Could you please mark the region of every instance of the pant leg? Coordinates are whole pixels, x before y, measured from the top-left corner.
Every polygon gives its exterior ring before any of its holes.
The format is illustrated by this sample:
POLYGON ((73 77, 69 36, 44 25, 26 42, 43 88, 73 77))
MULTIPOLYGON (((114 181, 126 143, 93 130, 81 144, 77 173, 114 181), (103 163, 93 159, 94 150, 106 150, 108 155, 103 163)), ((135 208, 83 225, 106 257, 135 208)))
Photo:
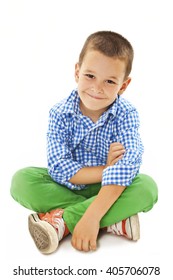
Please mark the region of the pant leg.
MULTIPOLYGON (((77 191, 73 191, 53 181, 49 175, 46 168, 29 167, 20 170, 12 177, 11 194, 14 199, 22 205, 37 212, 46 212, 58 208, 66 208, 63 216, 71 233, 75 226, 80 219, 99 191, 102 184, 97 184, 89 185, 87 189, 77 191)), ((142 211, 147 211, 151 209, 156 202, 158 193, 156 184, 151 177, 140 173, 133 181, 131 186, 126 189, 102 219, 100 224, 101 228, 110 225, 142 211)))
MULTIPOLYGON (((120 221, 137 213, 149 211, 157 201, 158 197, 158 191, 157 186, 154 180, 149 176, 142 174, 138 174, 130 186, 126 188, 119 198, 112 206, 106 214, 102 219, 100 223, 100 227, 105 227, 111 225, 120 221)), ((74 205, 66 208, 64 212, 63 217, 70 231, 73 232, 74 227, 83 215, 87 208, 93 201, 95 197, 94 196, 74 205)))
MULTIPOLYGON (((37 212, 47 212, 53 209, 60 208, 65 208, 71 205, 75 205, 77 203, 82 202, 87 199, 80 193, 76 194, 68 188, 58 184, 52 180, 48 173, 46 168, 32 167, 28 167, 20 170, 15 173, 12 179, 10 192, 13 198, 22 205, 27 208, 33 210, 37 212)), ((85 193, 88 191, 84 191, 84 195, 85 193)))

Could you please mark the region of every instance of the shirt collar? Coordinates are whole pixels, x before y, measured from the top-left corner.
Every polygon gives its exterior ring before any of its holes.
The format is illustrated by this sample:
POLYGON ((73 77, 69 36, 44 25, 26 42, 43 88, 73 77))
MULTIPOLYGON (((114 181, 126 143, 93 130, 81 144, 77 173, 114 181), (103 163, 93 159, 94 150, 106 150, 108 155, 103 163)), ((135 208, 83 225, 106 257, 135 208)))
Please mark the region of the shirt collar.
POLYGON ((78 90, 73 90, 70 95, 66 100, 64 108, 63 113, 69 113, 77 115, 80 113, 79 101, 80 101, 77 91, 78 90))
POLYGON ((118 106, 120 96, 117 96, 116 100, 111 104, 108 110, 103 113, 99 120, 102 122, 104 122, 109 118, 113 119, 114 118, 116 117, 118 106))

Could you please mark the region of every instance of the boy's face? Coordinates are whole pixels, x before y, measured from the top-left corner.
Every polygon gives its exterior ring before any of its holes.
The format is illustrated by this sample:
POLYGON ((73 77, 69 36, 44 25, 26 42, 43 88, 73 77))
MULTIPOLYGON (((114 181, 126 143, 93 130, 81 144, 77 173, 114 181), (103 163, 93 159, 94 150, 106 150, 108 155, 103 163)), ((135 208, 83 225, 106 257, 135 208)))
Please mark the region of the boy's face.
POLYGON ((95 121, 97 121, 104 111, 106 111, 110 105, 114 102, 117 97, 117 94, 122 94, 130 82, 130 77, 124 80, 125 76, 126 65, 124 61, 119 59, 106 56, 99 52, 93 50, 89 50, 86 54, 83 61, 81 66, 79 68, 79 64, 76 64, 75 69, 75 79, 78 84, 78 92, 80 99, 80 107, 83 114, 89 117, 95 121))

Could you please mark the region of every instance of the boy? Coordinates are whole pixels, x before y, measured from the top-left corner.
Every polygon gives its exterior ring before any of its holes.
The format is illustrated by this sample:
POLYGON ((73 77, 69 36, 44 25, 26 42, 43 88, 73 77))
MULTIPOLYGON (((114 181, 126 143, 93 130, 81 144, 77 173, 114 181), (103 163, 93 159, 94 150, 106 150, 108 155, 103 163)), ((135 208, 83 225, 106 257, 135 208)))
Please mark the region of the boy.
POLYGON ((133 55, 133 49, 129 41, 119 34, 109 31, 100 31, 90 35, 87 39, 80 54, 78 62, 75 66, 75 79, 78 85, 78 89, 73 91, 67 99, 57 104, 50 110, 47 143, 48 169, 31 167, 20 170, 13 176, 11 191, 13 198, 26 207, 38 212, 29 216, 29 230, 37 247, 42 253, 49 254, 56 250, 61 239, 71 232, 72 236, 71 245, 78 250, 83 251, 96 250, 98 233, 101 227, 108 232, 127 237, 132 240, 138 240, 140 235, 138 213, 150 210, 157 201, 157 185, 149 176, 139 173, 140 166, 142 161, 143 147, 139 134, 139 119, 137 111, 130 103, 121 97, 131 80, 129 76, 132 67, 133 55))

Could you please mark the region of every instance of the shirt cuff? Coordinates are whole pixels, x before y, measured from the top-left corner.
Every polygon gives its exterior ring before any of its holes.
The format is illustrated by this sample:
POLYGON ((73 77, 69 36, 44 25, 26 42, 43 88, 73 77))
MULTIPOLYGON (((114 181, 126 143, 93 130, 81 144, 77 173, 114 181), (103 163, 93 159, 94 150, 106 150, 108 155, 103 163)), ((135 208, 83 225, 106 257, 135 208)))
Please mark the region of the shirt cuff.
POLYGON ((83 166, 76 162, 69 160, 66 159, 64 163, 64 160, 59 160, 58 165, 49 166, 48 168, 48 172, 52 179, 59 184, 67 186, 69 189, 80 190, 86 188, 86 185, 76 185, 69 182, 69 179, 75 175, 83 166))
POLYGON ((128 187, 132 182, 132 181, 139 171, 139 167, 132 165, 127 165, 129 166, 123 165, 113 165, 115 166, 110 166, 105 169, 104 169, 102 177, 102 186, 109 185, 118 185, 128 187))

